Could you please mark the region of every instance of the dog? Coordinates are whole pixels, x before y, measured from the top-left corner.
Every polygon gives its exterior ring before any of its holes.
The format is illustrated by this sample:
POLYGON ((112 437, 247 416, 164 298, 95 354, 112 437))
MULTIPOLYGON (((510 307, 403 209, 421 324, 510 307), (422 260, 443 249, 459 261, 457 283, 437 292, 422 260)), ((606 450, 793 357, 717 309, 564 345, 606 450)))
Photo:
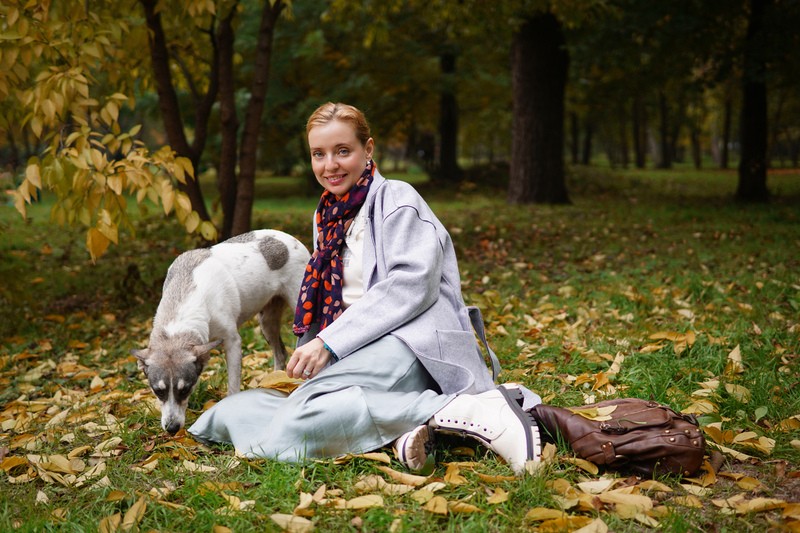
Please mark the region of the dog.
POLYGON ((281 320, 284 309, 295 304, 310 255, 305 246, 297 239, 281 231, 264 229, 242 234, 208 248, 190 250, 179 255, 169 268, 163 286, 162 297, 155 315, 148 348, 132 351, 151 388, 161 403, 161 425, 169 434, 176 434, 184 425, 188 399, 210 357, 211 350, 223 342, 226 357, 228 381, 227 395, 238 392, 241 387, 241 339, 238 329, 246 321, 258 314, 261 331, 272 349, 275 370, 285 369, 287 353, 280 336, 281 320))

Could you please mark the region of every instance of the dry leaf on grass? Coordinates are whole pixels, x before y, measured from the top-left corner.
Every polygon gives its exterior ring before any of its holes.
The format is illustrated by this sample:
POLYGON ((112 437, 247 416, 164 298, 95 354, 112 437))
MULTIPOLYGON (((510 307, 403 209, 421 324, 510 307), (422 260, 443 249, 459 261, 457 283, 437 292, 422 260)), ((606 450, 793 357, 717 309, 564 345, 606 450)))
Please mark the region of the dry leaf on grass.
POLYGON ((307 533, 313 530, 314 527, 312 522, 305 518, 289 514, 273 514, 269 516, 275 523, 285 531, 291 533, 307 533))

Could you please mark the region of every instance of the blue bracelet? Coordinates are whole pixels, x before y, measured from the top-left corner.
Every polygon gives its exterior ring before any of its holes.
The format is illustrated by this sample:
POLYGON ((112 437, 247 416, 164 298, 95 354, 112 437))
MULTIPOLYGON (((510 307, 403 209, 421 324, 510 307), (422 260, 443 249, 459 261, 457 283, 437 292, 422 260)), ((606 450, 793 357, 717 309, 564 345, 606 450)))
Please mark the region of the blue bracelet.
POLYGON ((339 359, 335 352, 331 349, 329 345, 323 341, 323 347, 330 352, 330 354, 333 360, 338 362, 340 360, 339 359))

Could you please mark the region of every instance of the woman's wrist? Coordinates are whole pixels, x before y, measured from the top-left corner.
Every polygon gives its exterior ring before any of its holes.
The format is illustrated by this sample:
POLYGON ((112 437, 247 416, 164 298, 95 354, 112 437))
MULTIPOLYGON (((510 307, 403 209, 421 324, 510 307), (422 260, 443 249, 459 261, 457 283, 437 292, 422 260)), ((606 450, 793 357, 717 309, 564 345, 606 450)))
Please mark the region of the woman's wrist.
POLYGON ((339 361, 339 358, 334 351, 325 341, 320 338, 321 339, 323 343, 323 347, 330 353, 331 357, 334 361, 339 361))

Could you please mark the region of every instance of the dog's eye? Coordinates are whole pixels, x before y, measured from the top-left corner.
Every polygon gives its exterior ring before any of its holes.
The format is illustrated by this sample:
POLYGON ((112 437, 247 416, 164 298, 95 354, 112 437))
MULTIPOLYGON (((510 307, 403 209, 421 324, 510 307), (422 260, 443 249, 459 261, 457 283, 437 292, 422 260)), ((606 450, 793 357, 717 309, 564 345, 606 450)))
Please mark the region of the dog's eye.
POLYGON ((158 389, 154 388, 153 391, 158 398, 162 401, 166 401, 167 397, 168 397, 168 393, 167 389, 158 389))

